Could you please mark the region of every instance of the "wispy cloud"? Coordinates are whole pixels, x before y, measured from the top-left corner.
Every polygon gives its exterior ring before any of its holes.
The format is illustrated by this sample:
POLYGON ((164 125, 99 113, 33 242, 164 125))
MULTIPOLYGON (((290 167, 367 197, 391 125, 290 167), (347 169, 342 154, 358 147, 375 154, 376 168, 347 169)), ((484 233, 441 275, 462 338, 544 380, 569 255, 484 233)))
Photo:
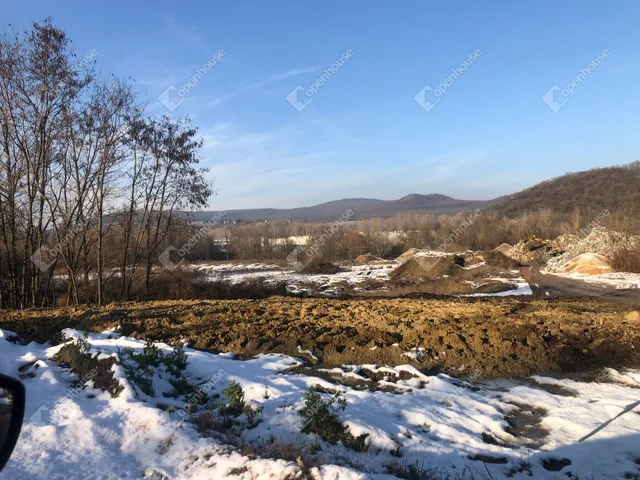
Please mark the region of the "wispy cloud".
POLYGON ((391 162, 385 168, 371 169, 348 163, 348 159, 359 155, 357 151, 344 151, 337 147, 343 144, 332 135, 330 130, 319 130, 314 124, 313 137, 299 125, 264 131, 246 131, 236 125, 228 124, 215 124, 204 133, 205 147, 203 153, 206 165, 211 167, 211 172, 218 195, 212 199, 216 208, 256 208, 260 206, 282 208, 308 205, 341 198, 366 197, 398 198, 409 193, 440 193, 469 198, 461 186, 462 179, 475 178, 480 162, 488 155, 483 151, 450 152, 425 159, 391 162), (374 193, 381 192, 381 185, 385 185, 384 193, 374 193))
POLYGON ((273 75, 263 80, 243 87, 237 90, 214 99, 209 102, 209 106, 215 106, 225 101, 242 93, 249 91, 289 78, 317 71, 322 68, 318 66, 314 66, 312 67, 308 67, 290 70, 285 72, 273 75))
POLYGON ((174 18, 166 18, 165 20, 166 30, 169 36, 176 42, 191 48, 197 48, 205 52, 209 52, 210 48, 206 45, 205 36, 197 32, 196 32, 194 28, 186 26, 174 18))

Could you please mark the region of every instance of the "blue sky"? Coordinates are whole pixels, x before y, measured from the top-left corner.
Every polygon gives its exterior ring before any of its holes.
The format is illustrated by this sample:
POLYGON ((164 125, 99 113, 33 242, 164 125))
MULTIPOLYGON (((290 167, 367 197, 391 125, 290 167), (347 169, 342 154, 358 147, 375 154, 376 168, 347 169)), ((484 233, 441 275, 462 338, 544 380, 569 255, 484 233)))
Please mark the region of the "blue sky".
MULTIPOLYGON (((441 193, 464 199, 486 199, 513 192, 566 172, 639 160, 640 92, 637 81, 640 71, 640 1, 437 2, 423 1, 213 1, 189 2, 4 0, 0 4, 0 25, 22 27, 49 16, 70 35, 79 58, 95 49, 97 66, 105 72, 132 78, 151 115, 169 113, 158 97, 170 86, 180 89, 220 49, 225 55, 181 98, 170 92, 170 101, 184 100, 170 115, 191 117, 204 136, 203 165, 210 167, 216 195, 211 199, 211 208, 295 207, 348 197, 392 199, 411 193, 441 193), (466 59, 469 66, 447 86, 438 103, 429 112, 413 98, 427 85, 436 90, 466 59), (541 98, 555 85, 564 90, 584 69, 588 72, 567 97, 556 91, 554 99, 563 107, 555 112, 541 98), (349 49, 352 53, 310 97, 304 93, 349 49), (299 84, 304 88, 297 98, 308 105, 299 112, 286 99, 299 84), (591 70, 587 66, 606 48, 607 57, 591 70), (481 54, 470 63, 467 59, 476 49, 481 54)), ((423 98, 433 104, 437 99, 432 90, 423 98)))

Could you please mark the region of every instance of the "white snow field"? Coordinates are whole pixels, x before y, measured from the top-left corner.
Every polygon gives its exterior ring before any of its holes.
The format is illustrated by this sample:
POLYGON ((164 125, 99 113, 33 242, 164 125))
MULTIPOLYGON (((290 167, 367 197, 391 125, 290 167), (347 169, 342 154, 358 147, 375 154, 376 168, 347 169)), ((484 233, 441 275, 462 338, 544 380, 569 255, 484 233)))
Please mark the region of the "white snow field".
POLYGON ((377 280, 384 282, 388 280, 388 274, 396 264, 390 263, 371 265, 343 266, 343 271, 332 274, 301 274, 291 268, 287 269, 273 265, 255 263, 253 264, 223 264, 213 265, 202 264, 196 265, 192 268, 207 274, 207 279, 211 281, 225 281, 233 284, 237 284, 253 280, 259 279, 267 283, 285 282, 287 290, 291 293, 301 294, 308 291, 311 284, 319 286, 323 296, 331 296, 339 293, 339 284, 344 283, 356 286, 360 283, 369 280, 377 280))
MULTIPOLYGON (((79 376, 58 365, 52 358, 62 346, 14 343, 10 332, 0 331, 0 372, 23 379, 27 393, 26 419, 16 450, 0 478, 20 480, 39 479, 137 479, 144 478, 272 480, 307 478, 331 480, 397 479, 388 473, 387 466, 394 464, 406 467, 417 464, 410 479, 470 478, 485 479, 511 478, 585 479, 640 478, 640 407, 630 411, 585 441, 578 440, 623 411, 626 406, 640 399, 640 371, 606 371, 598 383, 539 377, 518 381, 504 379, 472 383, 444 375, 426 376, 412 367, 345 366, 322 372, 346 380, 341 384, 302 374, 283 373, 286 369, 303 363, 294 357, 272 354, 239 361, 230 354, 211 354, 185 348, 188 362, 184 375, 188 382, 210 396, 223 391, 232 379, 240 383, 250 405, 264 407, 258 427, 242 430, 241 437, 244 441, 271 437, 298 445, 318 443, 322 466, 313 468, 305 478, 294 461, 249 458, 213 437, 201 437, 184 408, 186 397, 175 394, 163 366, 153 373, 154 394, 147 395, 127 380, 123 364, 113 365, 114 376, 125 389, 116 397, 94 388, 90 378, 83 388, 73 387, 79 376), (303 394, 313 385, 341 391, 348 404, 338 416, 354 436, 367 433, 368 450, 361 454, 337 444, 332 446, 317 437, 301 433, 303 394), (369 382, 358 373, 363 367, 389 376, 377 385, 390 387, 375 391, 347 385, 347 379, 369 382)), ((124 361, 127 346, 140 353, 146 343, 111 332, 84 337, 94 356, 117 356, 124 361)), ((82 339, 80 331, 64 330, 68 338, 82 339)), ((173 351, 171 346, 156 344, 165 353, 173 351)))

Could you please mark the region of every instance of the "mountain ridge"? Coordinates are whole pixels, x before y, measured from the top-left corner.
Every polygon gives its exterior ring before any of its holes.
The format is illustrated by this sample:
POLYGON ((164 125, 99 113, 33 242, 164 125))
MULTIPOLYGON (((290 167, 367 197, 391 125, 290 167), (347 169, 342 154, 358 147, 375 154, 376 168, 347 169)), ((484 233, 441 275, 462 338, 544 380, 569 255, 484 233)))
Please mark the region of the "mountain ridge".
MULTIPOLYGON (((348 220, 390 217, 400 213, 425 213, 450 215, 486 209, 507 217, 515 217, 527 211, 536 211, 543 208, 551 209, 556 213, 567 215, 577 210, 596 212, 608 211, 612 213, 618 212, 627 215, 640 215, 640 162, 634 162, 624 165, 605 167, 570 173, 545 180, 518 192, 489 200, 462 200, 438 193, 426 194, 411 193, 395 200, 382 200, 371 198, 345 198, 306 207, 289 208, 239 209, 225 211, 224 220, 256 221, 263 220, 284 220, 326 222, 338 220, 349 210, 353 211, 348 220)), ((189 212, 190 219, 197 222, 209 220, 215 212, 189 212)))
MULTIPOLYGON (((349 220, 359 220, 378 217, 388 217, 401 213, 415 213, 454 214, 472 211, 478 208, 483 209, 501 199, 487 200, 461 200, 441 194, 420 194, 412 193, 395 200, 383 200, 371 198, 345 198, 306 207, 286 208, 236 209, 225 211, 224 220, 248 221, 275 220, 312 221, 318 222, 338 220, 350 210, 354 212, 349 216, 349 220)), ((205 221, 212 217, 213 211, 192 212, 188 215, 194 221, 205 221)))

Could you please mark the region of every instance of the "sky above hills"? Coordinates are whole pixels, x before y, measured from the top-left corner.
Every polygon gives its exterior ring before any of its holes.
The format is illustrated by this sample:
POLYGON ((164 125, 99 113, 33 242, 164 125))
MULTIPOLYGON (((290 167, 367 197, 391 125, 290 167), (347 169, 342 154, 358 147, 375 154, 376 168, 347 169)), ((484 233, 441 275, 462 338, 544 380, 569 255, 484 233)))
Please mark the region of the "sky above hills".
POLYGON ((440 193, 463 199, 488 199, 520 190, 544 179, 592 167, 626 163, 640 159, 638 139, 640 96, 636 81, 640 73, 640 3, 630 0, 612 2, 590 1, 491 2, 361 1, 288 2, 280 1, 153 2, 0 1, 0 27, 20 29, 49 16, 70 35, 79 60, 92 52, 101 71, 131 78, 152 115, 190 116, 204 135, 203 165, 209 167, 217 194, 210 202, 213 209, 305 206, 345 197, 398 198, 409 193, 440 193))

